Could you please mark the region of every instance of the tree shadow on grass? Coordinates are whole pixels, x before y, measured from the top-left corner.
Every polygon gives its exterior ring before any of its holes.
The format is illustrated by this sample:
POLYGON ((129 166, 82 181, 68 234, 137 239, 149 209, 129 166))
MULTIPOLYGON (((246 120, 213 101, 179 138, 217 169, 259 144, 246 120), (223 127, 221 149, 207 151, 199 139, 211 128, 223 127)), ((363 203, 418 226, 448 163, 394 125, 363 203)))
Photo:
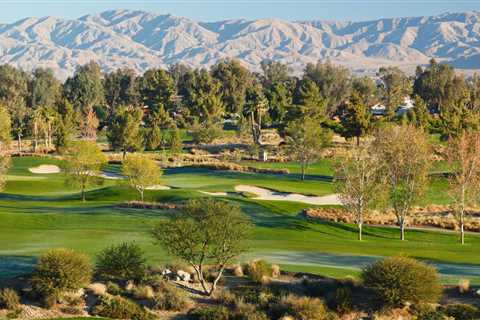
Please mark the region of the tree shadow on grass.
POLYGON ((27 256, 5 255, 0 255, 0 283, 6 279, 21 275, 30 273, 33 269, 33 268, 37 261, 37 257, 27 256))

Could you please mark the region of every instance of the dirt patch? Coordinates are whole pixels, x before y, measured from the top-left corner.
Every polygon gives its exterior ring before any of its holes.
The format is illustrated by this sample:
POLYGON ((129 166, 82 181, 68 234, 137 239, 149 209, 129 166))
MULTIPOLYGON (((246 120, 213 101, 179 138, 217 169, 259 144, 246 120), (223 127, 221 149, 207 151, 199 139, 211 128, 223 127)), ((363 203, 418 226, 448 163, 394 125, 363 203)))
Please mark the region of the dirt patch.
POLYGON ((257 195, 255 199, 262 200, 288 201, 305 203, 309 204, 318 205, 340 205, 341 203, 337 195, 335 194, 324 196, 308 196, 300 194, 278 192, 267 189, 254 186, 243 185, 239 185, 234 188, 238 192, 246 192, 250 194, 257 195))
POLYGON ((38 174, 53 174, 60 173, 61 171, 61 170, 58 166, 54 165, 40 165, 36 167, 32 167, 28 169, 31 173, 38 174))

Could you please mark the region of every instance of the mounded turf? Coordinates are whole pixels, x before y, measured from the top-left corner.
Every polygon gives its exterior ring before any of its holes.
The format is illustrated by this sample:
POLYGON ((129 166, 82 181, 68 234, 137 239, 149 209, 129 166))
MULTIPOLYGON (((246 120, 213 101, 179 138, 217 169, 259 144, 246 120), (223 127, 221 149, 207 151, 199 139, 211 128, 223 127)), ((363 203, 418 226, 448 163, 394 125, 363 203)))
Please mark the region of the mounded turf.
MULTIPOLYGON (((0 196, 0 275, 7 276, 29 270, 40 252, 53 247, 69 247, 93 255, 106 246, 123 241, 135 240, 144 248, 151 263, 163 263, 171 260, 160 246, 155 244, 149 234, 153 225, 166 219, 167 213, 161 210, 128 209, 118 207, 122 202, 135 199, 139 196, 119 181, 106 180, 104 185, 88 191, 86 204, 79 200, 78 190, 66 185, 62 174, 35 175, 29 172, 27 168, 43 164, 50 163, 61 165, 58 161, 47 158, 13 158, 13 166, 9 173, 6 189, 0 196)), ((457 235, 452 233, 412 230, 407 232, 407 241, 398 241, 398 231, 394 228, 365 227, 365 241, 357 242, 355 226, 350 225, 306 220, 298 214, 306 205, 298 203, 263 201, 238 196, 222 198, 239 204, 255 225, 255 232, 250 244, 251 250, 249 254, 259 257, 277 252, 309 252, 351 255, 381 256, 402 254, 437 262, 480 265, 480 257, 477 253, 480 243, 480 236, 468 234, 466 246, 460 246, 457 241, 457 235)), ((205 170, 182 169, 166 170, 163 178, 165 183, 178 189, 147 192, 147 200, 162 201, 182 201, 194 197, 207 196, 197 191, 231 191, 236 184, 250 184, 285 191, 323 194, 331 192, 331 183, 321 175, 326 172, 324 164, 319 164, 317 174, 312 174, 312 181, 302 182, 296 180, 297 175, 286 176, 239 174, 205 170)), ((282 264, 287 270, 308 271, 337 276, 354 275, 359 271, 325 266, 306 265, 299 262, 282 264)), ((438 192, 445 182, 441 180, 432 184, 427 199, 437 197, 439 203, 448 199, 438 192)), ((116 171, 119 167, 111 166, 107 170, 116 171)))

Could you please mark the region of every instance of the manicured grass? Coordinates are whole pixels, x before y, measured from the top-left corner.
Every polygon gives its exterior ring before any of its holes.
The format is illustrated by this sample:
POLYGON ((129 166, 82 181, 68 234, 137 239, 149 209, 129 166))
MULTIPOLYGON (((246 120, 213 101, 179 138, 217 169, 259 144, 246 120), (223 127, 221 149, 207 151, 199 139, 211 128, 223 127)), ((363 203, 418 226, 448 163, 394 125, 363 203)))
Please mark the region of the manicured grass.
MULTIPOLYGON (((138 242, 145 250, 150 263, 162 263, 172 260, 162 248, 154 243, 149 233, 153 226, 167 218, 167 213, 161 210, 151 210, 120 208, 122 202, 138 198, 138 194, 118 181, 106 181, 104 186, 88 191, 86 204, 79 200, 78 190, 65 185, 63 174, 35 175, 28 171, 29 167, 47 163, 61 164, 57 160, 25 157, 13 159, 14 166, 9 173, 10 178, 4 193, 0 195, 0 275, 5 276, 28 270, 42 251, 54 247, 67 247, 82 251, 94 256, 99 250, 111 244, 132 240, 138 242)), ((388 256, 402 254, 426 260, 453 263, 480 264, 480 257, 477 253, 480 243, 480 235, 467 235, 466 246, 459 246, 456 234, 414 230, 407 232, 407 241, 398 241, 398 231, 394 228, 365 227, 365 241, 356 241, 356 230, 353 225, 311 221, 300 216, 299 211, 308 206, 300 203, 265 201, 237 196, 221 198, 239 204, 255 225, 255 232, 250 244, 250 253, 261 257, 263 253, 283 251, 292 252, 308 252, 378 256, 388 256)), ((318 180, 303 183, 288 176, 280 178, 273 175, 238 174, 206 170, 175 169, 165 171, 164 180, 167 184, 179 188, 165 191, 148 191, 145 198, 149 201, 184 201, 191 198, 207 196, 195 190, 223 191, 232 189, 237 184, 253 184, 278 190, 284 188, 297 191, 319 188, 318 194, 326 193, 332 187, 328 181, 318 180)), ((346 276, 345 271, 334 268, 304 265, 299 261, 284 267, 299 270, 339 276, 346 276)), ((436 198, 443 187, 444 180, 432 184, 428 198, 443 201, 441 197, 436 198)), ((111 170, 119 169, 111 166, 111 170)))

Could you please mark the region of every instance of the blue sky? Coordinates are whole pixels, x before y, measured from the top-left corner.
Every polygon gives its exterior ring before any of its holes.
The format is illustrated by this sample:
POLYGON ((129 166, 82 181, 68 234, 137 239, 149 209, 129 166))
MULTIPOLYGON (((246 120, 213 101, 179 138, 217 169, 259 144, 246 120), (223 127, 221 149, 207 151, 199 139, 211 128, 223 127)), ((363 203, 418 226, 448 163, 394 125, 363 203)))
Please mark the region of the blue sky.
POLYGON ((43 17, 49 15, 65 18, 76 18, 83 15, 111 9, 130 9, 143 10, 161 13, 168 13, 204 21, 213 21, 236 18, 243 18, 252 19, 273 17, 290 20, 308 20, 312 19, 333 20, 353 20, 357 21, 387 17, 430 15, 446 12, 458 12, 470 10, 480 10, 480 0, 449 1, 445 0, 371 0, 367 1, 361 0, 276 0, 180 0, 131 0, 127 1, 117 0, 48 0, 0 0, 0 23, 12 22, 27 16, 43 17))

